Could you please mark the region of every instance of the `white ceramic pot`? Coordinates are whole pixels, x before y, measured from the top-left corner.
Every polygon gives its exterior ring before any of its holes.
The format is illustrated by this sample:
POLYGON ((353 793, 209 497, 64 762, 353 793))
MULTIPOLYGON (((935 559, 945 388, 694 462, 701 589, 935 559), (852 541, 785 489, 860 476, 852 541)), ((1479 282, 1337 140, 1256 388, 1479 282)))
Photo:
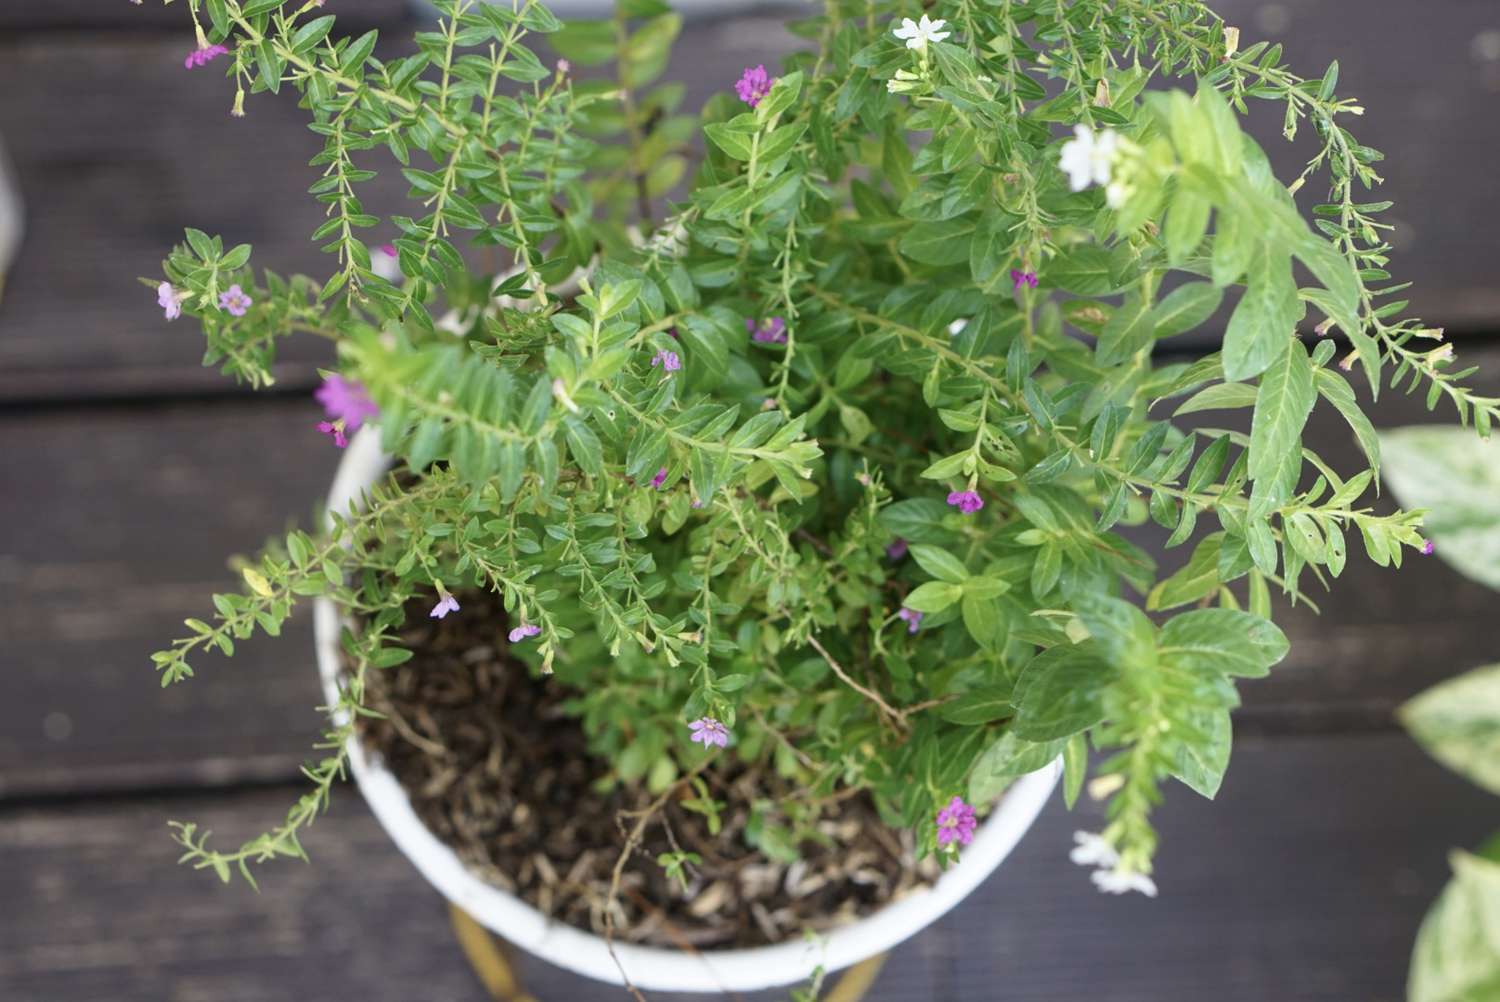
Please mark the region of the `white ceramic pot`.
MULTIPOLYGON (((813 943, 800 939, 766 947, 692 953, 617 943, 614 952, 635 986, 660 991, 751 991, 797 983, 808 978, 819 966, 831 973, 892 948, 927 927, 965 898, 998 867, 1034 821, 1055 785, 1061 768, 1057 762, 1014 783, 959 857, 932 887, 912 893, 864 919, 826 933, 813 943)), ((470 873, 452 850, 438 840, 419 819, 396 778, 354 741, 349 749, 353 776, 375 815, 402 852, 447 899, 508 942, 548 962, 588 977, 620 985, 620 973, 602 937, 547 918, 530 905, 470 873)), ((327 502, 330 511, 347 511, 386 470, 390 461, 380 452, 378 431, 368 428, 355 435, 343 457, 327 502)), ((332 602, 318 598, 313 611, 319 671, 330 706, 337 702, 340 617, 332 602)))

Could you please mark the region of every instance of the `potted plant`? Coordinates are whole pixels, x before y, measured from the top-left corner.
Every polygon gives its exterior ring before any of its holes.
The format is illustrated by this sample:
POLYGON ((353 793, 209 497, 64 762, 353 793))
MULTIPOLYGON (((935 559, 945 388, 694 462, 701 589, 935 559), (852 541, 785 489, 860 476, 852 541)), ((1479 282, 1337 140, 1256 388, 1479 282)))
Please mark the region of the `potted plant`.
POLYGON ((326 146, 314 162, 332 274, 319 280, 252 271, 249 249, 191 229, 152 284, 168 319, 188 313, 204 325, 208 363, 261 387, 280 338, 304 331, 333 341, 338 361, 317 392, 331 445, 347 448, 323 530, 291 533, 242 568, 245 585, 154 658, 165 686, 190 678, 198 654, 279 629, 296 606, 313 603, 332 728, 309 790, 277 829, 226 852, 188 822, 176 826, 187 860, 228 880, 275 856, 292 856, 348 763, 390 833, 441 891, 513 940, 584 973, 639 986, 747 988, 794 981, 879 951, 932 921, 994 868, 1030 822, 1060 771, 1069 805, 1084 786, 1108 804, 1104 831, 1078 834, 1073 853, 1102 891, 1155 893, 1153 809, 1170 779, 1213 797, 1227 764, 1237 679, 1265 675, 1287 650, 1270 599, 1340 574, 1352 536, 1382 566, 1423 545, 1419 513, 1377 514, 1363 504, 1379 471, 1379 444, 1356 398, 1394 371, 1487 430, 1496 410, 1453 373, 1450 346, 1389 302, 1373 152, 1343 126, 1360 108, 1336 94, 1337 67, 1306 81, 1195 2, 838 3, 793 26, 811 45, 777 73, 750 66, 691 119, 661 75, 677 21, 660 0, 622 0, 616 22, 564 26, 533 0, 495 6, 448 0, 411 57, 377 59, 374 34, 342 39, 314 2, 191 0, 199 67, 224 66, 242 114, 248 93, 294 89, 326 146), (1287 187, 1238 124, 1248 99, 1284 105, 1288 135, 1310 124, 1322 148, 1287 187), (1300 444, 1303 425, 1320 399, 1347 419, 1368 467, 1348 479, 1300 444), (1194 362, 1152 363, 1153 345, 1206 323, 1240 286, 1220 350, 1194 362), (358 194, 376 164, 402 170, 417 209, 381 221, 358 194), (1150 521, 1191 556, 1170 574, 1117 529, 1150 521), (1331 191, 1308 224, 1292 195, 1325 170, 1331 191), (1210 410, 1249 411, 1249 433, 1197 423, 1210 410), (1144 89, 1161 76, 1197 77, 1193 92, 1144 89), (545 36, 563 59, 547 64, 530 47, 545 36))

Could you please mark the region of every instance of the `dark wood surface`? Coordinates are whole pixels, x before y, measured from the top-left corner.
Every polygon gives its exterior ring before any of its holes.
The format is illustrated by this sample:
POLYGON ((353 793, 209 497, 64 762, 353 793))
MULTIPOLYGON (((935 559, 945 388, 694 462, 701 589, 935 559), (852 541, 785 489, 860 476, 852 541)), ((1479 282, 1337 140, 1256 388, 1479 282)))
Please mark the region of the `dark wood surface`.
MULTIPOLYGON (((201 348, 191 327, 164 323, 136 276, 149 274, 185 224, 255 243, 258 261, 286 272, 323 266, 305 239, 319 218, 302 193, 316 144, 291 101, 256 98, 246 120, 230 120, 223 82, 210 73, 184 78, 182 9, 74 0, 0 6, 0 130, 20 173, 32 224, 0 307, 0 526, 0 861, 0 998, 7 1002, 344 1000, 477 1002, 483 995, 453 941, 441 903, 387 841, 351 788, 307 840, 315 864, 269 870, 261 895, 174 867, 166 818, 194 818, 231 840, 275 821, 298 791, 296 770, 319 725, 307 618, 297 617, 280 643, 249 643, 233 661, 202 658, 196 681, 162 692, 146 656, 233 578, 224 559, 311 515, 336 462, 308 398, 320 345, 291 346, 277 391, 254 399, 196 364, 201 348)), ((1500 806, 1430 763, 1392 724, 1392 707, 1440 677, 1497 658, 1492 593, 1464 582, 1435 560, 1414 560, 1398 575, 1354 560, 1320 616, 1286 611, 1294 652, 1271 678, 1245 685, 1236 759, 1216 804, 1177 788, 1162 812, 1164 852, 1159 900, 1101 898, 1065 857, 1073 829, 1100 826, 1093 804, 1070 815, 1056 801, 997 876, 958 910, 894 954, 872 997, 883 1000, 1397 1000, 1415 924, 1443 880, 1447 847, 1474 844, 1500 822, 1500 806)), ((1289 57, 1316 76, 1329 54, 1342 61, 1341 86, 1371 108, 1356 132, 1389 155, 1386 167, 1416 309, 1475 336, 1466 347, 1491 391, 1500 388, 1500 353, 1477 339, 1500 326, 1490 233, 1500 215, 1500 189, 1490 180, 1500 127, 1491 105, 1500 86, 1500 14, 1489 0, 1450 0, 1424 19, 1400 2, 1265 4, 1231 0, 1220 6, 1249 42, 1268 33, 1286 37, 1289 57), (1426 59, 1398 58, 1414 41, 1426 59)), ((740 65, 770 60, 788 41, 771 19, 748 16, 694 24, 673 68, 698 101, 740 65)), ((527 977, 544 1002, 624 997, 533 963, 527 977)), ((1353 463, 1353 441, 1333 413, 1320 406, 1308 442, 1337 464, 1353 463)), ((400 46, 399 2, 349 4, 350 15, 400 46)), ((1389 395, 1376 413, 1380 425, 1431 419, 1415 400, 1389 395)), ((1260 133, 1285 169, 1297 157, 1268 118, 1260 133)), ((369 185, 373 203, 402 197, 390 170, 369 185)))

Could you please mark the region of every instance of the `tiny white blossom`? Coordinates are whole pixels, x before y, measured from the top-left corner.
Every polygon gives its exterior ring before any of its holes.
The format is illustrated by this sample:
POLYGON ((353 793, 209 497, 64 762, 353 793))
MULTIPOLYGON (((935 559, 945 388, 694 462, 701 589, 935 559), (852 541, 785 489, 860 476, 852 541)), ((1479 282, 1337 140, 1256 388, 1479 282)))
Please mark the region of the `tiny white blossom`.
POLYGON ((1133 890, 1153 898, 1157 896, 1157 889, 1153 880, 1144 874, 1102 869, 1095 871, 1091 876, 1092 881, 1101 892, 1119 895, 1133 890))
POLYGON ((1118 861, 1118 856, 1112 845, 1099 834, 1083 831, 1075 831, 1074 839, 1077 844, 1070 852, 1070 858, 1073 863, 1081 866, 1114 867, 1118 861))
POLYGON ((892 79, 888 80, 887 87, 890 93, 901 93, 910 91, 919 86, 920 78, 917 74, 904 70, 898 69, 892 79))
POLYGON ((1119 181, 1111 181, 1106 188, 1106 205, 1113 210, 1118 210, 1124 206, 1133 188, 1119 181))
POLYGON ((1070 186, 1073 191, 1081 191, 1092 183, 1106 186, 1110 184, 1113 165, 1119 151, 1119 136, 1112 130, 1106 129, 1096 134, 1088 126, 1080 124, 1075 127, 1075 139, 1068 141, 1062 148, 1060 162, 1061 169, 1069 175, 1070 186))
POLYGON ((944 19, 932 20, 924 13, 919 22, 914 22, 909 18, 903 18, 901 26, 893 30, 894 37, 905 40, 908 50, 924 50, 929 42, 940 42, 949 37, 950 32, 942 31, 946 23, 944 19))

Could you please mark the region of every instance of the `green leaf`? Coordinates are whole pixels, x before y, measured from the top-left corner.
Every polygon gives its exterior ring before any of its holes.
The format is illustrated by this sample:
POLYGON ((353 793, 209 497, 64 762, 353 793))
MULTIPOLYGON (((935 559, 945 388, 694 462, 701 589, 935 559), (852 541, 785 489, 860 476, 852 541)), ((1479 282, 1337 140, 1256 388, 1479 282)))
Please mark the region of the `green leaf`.
POLYGON ((913 225, 901 239, 899 246, 902 253, 913 260, 926 264, 938 266, 948 266, 967 262, 970 254, 970 244, 974 231, 974 222, 959 219, 934 222, 920 222, 913 225))
POLYGON ((1118 365, 1128 360, 1139 351, 1150 347, 1153 342, 1154 328, 1152 317, 1152 303, 1140 294, 1132 292, 1114 311, 1099 338, 1095 353, 1102 365, 1118 365))
POLYGON ((1500 663, 1471 670, 1434 686, 1403 705, 1398 712, 1402 723, 1432 757, 1490 792, 1500 794, 1500 663))
POLYGON ((1153 310, 1150 320, 1156 339, 1171 337, 1193 329, 1205 322, 1216 312, 1222 302, 1223 290, 1209 282, 1190 282, 1181 286, 1162 299, 1153 310))
POLYGON ((956 699, 941 706, 938 711, 939 716, 948 722, 967 726, 975 726, 1006 718, 1012 715, 1013 709, 1009 701, 1010 691, 1003 687, 988 687, 968 692, 956 699))
POLYGON ((1223 609, 1204 609, 1177 615, 1163 626, 1158 639, 1158 653, 1163 664, 1200 674, 1245 677, 1265 676, 1271 667, 1283 659, 1290 647, 1282 631, 1268 620, 1239 610, 1223 609))
POLYGON ((1106 688, 1118 678, 1118 670, 1104 659, 1104 651, 1097 643, 1087 643, 1080 645, 1058 645, 1044 651, 1029 662, 1016 684, 1016 716, 1012 727, 1017 736, 1032 741, 1063 739, 1092 727, 1105 718, 1104 696, 1106 688))
POLYGON ((1068 292, 1091 297, 1109 294, 1120 290, 1120 284, 1116 281, 1110 255, 1106 249, 1094 244, 1080 244, 1061 254, 1046 266, 1044 276, 1047 283, 1068 292))
POLYGON ((1377 477, 1380 471, 1380 440, 1370 420, 1359 406, 1352 388, 1344 377, 1335 372, 1320 368, 1314 371, 1316 387, 1320 395, 1336 408, 1354 433, 1357 442, 1377 477))
POLYGON ((297 30, 291 39, 291 49, 298 54, 304 53, 312 48, 328 34, 334 23, 335 15, 324 15, 310 21, 297 30))
POLYGON ((1074 598, 1075 612, 1098 643, 1107 661, 1115 665, 1144 666, 1155 662, 1155 628, 1148 617, 1136 606, 1123 600, 1091 592, 1084 592, 1074 598))
POLYGON ((947 551, 939 547, 926 544, 912 544, 909 551, 919 565, 929 574, 941 581, 953 583, 961 583, 968 577, 968 573, 962 561, 947 551))
POLYGON ((1224 533, 1210 534, 1197 544, 1187 564, 1172 575, 1152 588, 1147 598, 1147 608, 1154 611, 1173 608, 1200 600, 1217 589, 1220 583, 1218 575, 1218 561, 1224 533))
POLYGON ((1223 383, 1209 386, 1197 393, 1182 404, 1174 412, 1173 417, 1207 410, 1228 409, 1237 409, 1254 405, 1257 398, 1257 388, 1247 383, 1223 383))
POLYGON ((1295 326, 1301 315, 1301 306, 1292 274, 1289 254, 1263 242, 1251 259, 1247 287, 1231 317, 1224 337, 1223 360, 1225 379, 1239 382, 1257 376, 1284 354, 1292 340, 1295 326))
POLYGON ((1014 779, 1045 767, 1055 760, 1065 747, 1066 740, 1039 742, 1026 741, 1008 729, 986 749, 975 763, 969 779, 967 800, 977 805, 992 803, 1014 779))
POLYGON ((958 585, 946 582, 936 581, 922 584, 907 595, 903 604, 908 608, 925 613, 933 613, 940 612, 959 600, 962 596, 962 588, 958 585))
POLYGON ((1500 457, 1500 439, 1480 440, 1472 430, 1457 427, 1415 426, 1380 433, 1384 480, 1407 509, 1431 509, 1424 517, 1423 531, 1436 542, 1436 555, 1466 577, 1500 591, 1500 457))
POLYGON ((1422 923, 1416 939, 1407 988, 1407 1002, 1485 1002, 1500 997, 1500 864, 1468 853, 1454 852, 1449 858, 1455 874, 1422 923))
POLYGON ((1232 727, 1229 711, 1216 707, 1193 708, 1175 723, 1177 732, 1172 742, 1173 756, 1172 775, 1205 798, 1213 799, 1218 791, 1229 762, 1232 740, 1232 727), (1189 737, 1183 732, 1193 732, 1189 737))
POLYGON ((1312 368, 1301 342, 1290 341, 1279 360, 1266 371, 1261 379, 1252 421, 1248 460, 1248 475, 1255 483, 1255 495, 1270 497, 1277 488, 1277 481, 1290 456, 1300 464, 1301 434, 1316 399, 1312 368))
POLYGON ((704 133, 712 143, 733 159, 747 163, 752 157, 752 145, 755 133, 752 128, 737 126, 731 123, 712 123, 704 126, 704 133))

